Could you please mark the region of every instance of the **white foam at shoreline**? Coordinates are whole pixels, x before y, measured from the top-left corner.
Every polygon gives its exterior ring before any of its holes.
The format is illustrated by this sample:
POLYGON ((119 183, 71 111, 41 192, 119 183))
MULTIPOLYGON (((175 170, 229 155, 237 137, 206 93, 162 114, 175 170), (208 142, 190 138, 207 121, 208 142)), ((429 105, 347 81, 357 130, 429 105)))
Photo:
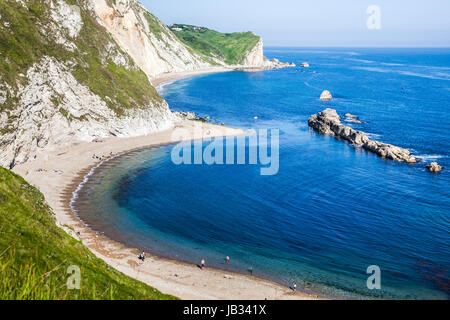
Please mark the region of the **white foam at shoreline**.
POLYGON ((70 201, 69 205, 74 214, 81 220, 83 220, 79 217, 78 212, 75 208, 74 204, 78 198, 78 194, 89 180, 90 177, 94 174, 97 169, 105 163, 118 157, 124 153, 120 153, 109 158, 101 161, 90 170, 89 173, 84 176, 83 180, 72 193, 72 197, 70 201))
POLYGON ((380 134, 366 133, 366 134, 370 139, 374 140, 378 140, 382 139, 382 135, 380 134))
POLYGON ((441 159, 446 157, 442 155, 438 155, 430 154, 432 155, 425 154, 427 155, 418 155, 415 157, 424 161, 429 161, 441 159))
POLYGON ((158 93, 161 93, 165 88, 165 87, 174 83, 179 80, 178 78, 178 80, 174 80, 166 82, 161 83, 161 84, 154 88, 156 89, 158 93))

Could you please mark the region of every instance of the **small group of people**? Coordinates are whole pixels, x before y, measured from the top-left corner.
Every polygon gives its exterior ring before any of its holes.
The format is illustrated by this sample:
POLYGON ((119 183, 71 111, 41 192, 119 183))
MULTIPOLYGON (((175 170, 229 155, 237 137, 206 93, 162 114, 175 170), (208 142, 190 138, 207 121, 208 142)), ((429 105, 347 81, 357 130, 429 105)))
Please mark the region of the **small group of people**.
MULTIPOLYGON (((205 259, 203 258, 201 259, 200 268, 203 270, 205 267, 205 259)), ((227 265, 228 264, 230 263, 230 257, 228 256, 226 256, 225 260, 227 265)))
POLYGON ((146 254, 147 253, 143 252, 139 255, 138 259, 142 261, 143 262, 145 262, 146 254))
POLYGON ((92 159, 102 160, 106 157, 104 155, 100 156, 98 156, 94 153, 92 156, 92 159))
MULTIPOLYGON (((92 159, 102 160, 101 161, 107 158, 103 153, 101 156, 99 156, 94 153, 92 156, 92 159)), ((109 157, 112 157, 114 155, 112 151, 111 151, 109 155, 109 157)))

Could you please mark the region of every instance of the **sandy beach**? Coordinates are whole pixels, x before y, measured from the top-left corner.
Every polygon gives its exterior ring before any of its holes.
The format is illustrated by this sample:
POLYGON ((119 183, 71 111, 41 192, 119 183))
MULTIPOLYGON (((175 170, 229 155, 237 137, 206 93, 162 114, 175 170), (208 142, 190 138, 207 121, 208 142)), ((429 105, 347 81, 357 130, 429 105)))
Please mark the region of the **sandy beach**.
POLYGON ((213 67, 206 69, 202 70, 190 71, 174 73, 169 73, 163 74, 151 79, 151 82, 154 87, 157 88, 161 86, 172 82, 178 80, 185 78, 193 77, 203 75, 217 73, 228 72, 235 71, 235 68, 229 67, 217 66, 219 67, 213 67))
MULTIPOLYGON (((99 156, 112 157, 128 151, 159 145, 178 142, 182 140, 211 138, 215 136, 231 136, 245 134, 244 130, 193 121, 186 121, 177 124, 174 128, 145 136, 130 138, 111 137, 100 142, 81 142, 40 153, 35 160, 16 166, 14 170, 42 192, 55 213, 57 224, 88 247, 94 254, 116 269, 161 291, 187 300, 235 300, 292 300, 321 299, 317 295, 294 291, 276 283, 250 276, 208 268, 202 270, 196 266, 150 255, 143 263, 137 258, 140 252, 137 248, 128 248, 97 233, 90 229, 75 215, 70 206, 74 192, 93 168, 99 165, 101 161, 92 157, 93 153, 99 156), (175 137, 174 133, 176 129, 182 129, 189 133, 186 138, 175 137)), ((151 81, 156 86, 182 78, 209 73, 231 71, 225 68, 214 68, 208 70, 165 75, 151 81)))
MULTIPOLYGON (((40 154, 35 160, 15 167, 14 171, 22 176, 30 183, 40 189, 49 204, 55 212, 57 223, 73 236, 80 239, 96 256, 123 273, 150 285, 165 293, 174 295, 182 299, 196 300, 201 299, 237 299, 241 300, 282 299, 317 299, 317 296, 293 291, 276 283, 248 276, 212 269, 201 270, 196 266, 151 256, 143 263, 136 259, 139 253, 138 249, 125 247, 121 244, 108 239, 94 232, 87 227, 75 216, 70 207, 70 202, 74 191, 83 180, 85 176, 100 161, 91 158, 93 154, 102 155, 116 155, 131 150, 158 145, 177 142, 172 136, 174 129, 164 131, 146 136, 131 138, 112 138, 106 139, 101 142, 80 143, 60 148, 56 150, 40 154), (79 232, 80 238, 75 234, 79 232)), ((242 130, 190 121, 179 124, 178 128, 186 129, 193 133, 193 138, 198 139, 211 136, 211 132, 223 136, 244 134, 242 130)))

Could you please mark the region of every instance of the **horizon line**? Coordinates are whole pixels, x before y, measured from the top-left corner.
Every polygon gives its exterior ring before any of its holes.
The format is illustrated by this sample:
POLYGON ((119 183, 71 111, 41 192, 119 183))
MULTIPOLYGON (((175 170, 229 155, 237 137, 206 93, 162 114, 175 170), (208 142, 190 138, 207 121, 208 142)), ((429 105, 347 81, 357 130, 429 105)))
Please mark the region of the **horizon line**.
POLYGON ((297 48, 364 48, 397 49, 450 49, 450 46, 368 46, 354 45, 356 46, 348 45, 276 45, 264 44, 265 49, 266 48, 270 47, 297 48))

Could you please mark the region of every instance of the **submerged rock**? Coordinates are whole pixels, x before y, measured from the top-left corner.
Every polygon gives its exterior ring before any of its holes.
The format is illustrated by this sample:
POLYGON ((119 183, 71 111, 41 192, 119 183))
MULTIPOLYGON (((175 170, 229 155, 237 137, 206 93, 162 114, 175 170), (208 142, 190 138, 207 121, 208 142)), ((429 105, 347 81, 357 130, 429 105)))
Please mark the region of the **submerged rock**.
POLYGON ((433 162, 429 164, 426 167, 428 170, 429 171, 433 173, 438 173, 442 171, 442 166, 440 166, 437 162, 433 162))
POLYGON ((415 157, 410 154, 410 151, 393 145, 371 140, 368 138, 367 134, 361 131, 357 131, 350 127, 343 125, 339 116, 335 110, 329 108, 319 113, 311 116, 308 121, 309 126, 318 132, 322 134, 334 136, 339 139, 345 140, 355 145, 363 148, 378 155, 383 158, 401 162, 414 163, 416 162, 415 157))
POLYGON ((330 101, 332 99, 332 95, 329 90, 324 90, 321 95, 320 98, 320 100, 325 101, 330 101))

